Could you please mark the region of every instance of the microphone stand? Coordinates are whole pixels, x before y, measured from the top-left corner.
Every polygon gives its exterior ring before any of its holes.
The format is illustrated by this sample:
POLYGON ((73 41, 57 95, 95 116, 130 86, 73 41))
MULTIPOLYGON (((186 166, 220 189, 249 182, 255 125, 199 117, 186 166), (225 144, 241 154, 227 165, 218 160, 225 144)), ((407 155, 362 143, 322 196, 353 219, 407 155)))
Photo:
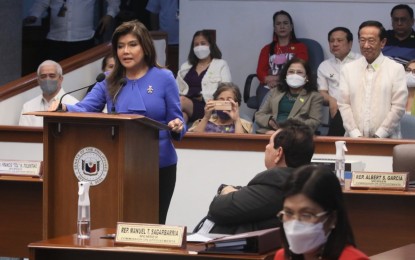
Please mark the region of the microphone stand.
POLYGON ((117 112, 115 110, 115 105, 118 95, 123 87, 127 84, 127 80, 124 78, 123 77, 120 81, 120 87, 115 94, 113 99, 112 101, 112 105, 111 109, 110 114, 117 114, 117 112))
MULTIPOLYGON (((62 101, 65 96, 72 93, 88 88, 90 87, 88 86, 86 86, 81 88, 68 92, 61 96, 57 109, 56 108, 55 112, 66 112, 63 109, 62 101)), ((99 82, 102 82, 105 78, 106 77, 104 73, 100 73, 96 78, 96 82, 95 84, 99 82)))

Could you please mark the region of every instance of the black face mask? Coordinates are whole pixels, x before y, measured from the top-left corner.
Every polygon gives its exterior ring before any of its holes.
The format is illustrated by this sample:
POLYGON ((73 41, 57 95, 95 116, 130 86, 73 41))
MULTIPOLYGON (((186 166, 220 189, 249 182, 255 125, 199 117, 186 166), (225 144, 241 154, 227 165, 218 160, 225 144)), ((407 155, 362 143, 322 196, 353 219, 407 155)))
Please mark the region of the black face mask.
POLYGON ((224 121, 226 121, 232 118, 226 113, 221 110, 216 110, 216 113, 219 118, 224 121))

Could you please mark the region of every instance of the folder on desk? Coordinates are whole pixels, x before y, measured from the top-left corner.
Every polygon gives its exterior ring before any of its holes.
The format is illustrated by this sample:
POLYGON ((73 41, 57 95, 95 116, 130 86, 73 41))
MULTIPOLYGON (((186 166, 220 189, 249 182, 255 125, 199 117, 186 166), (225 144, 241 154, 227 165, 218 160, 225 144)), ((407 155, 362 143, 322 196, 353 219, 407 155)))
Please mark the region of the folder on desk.
POLYGON ((281 247, 280 236, 280 228, 272 228, 268 229, 243 233, 228 236, 212 240, 205 243, 205 249, 198 253, 218 253, 225 254, 223 253, 236 254, 263 254, 271 251, 281 247))

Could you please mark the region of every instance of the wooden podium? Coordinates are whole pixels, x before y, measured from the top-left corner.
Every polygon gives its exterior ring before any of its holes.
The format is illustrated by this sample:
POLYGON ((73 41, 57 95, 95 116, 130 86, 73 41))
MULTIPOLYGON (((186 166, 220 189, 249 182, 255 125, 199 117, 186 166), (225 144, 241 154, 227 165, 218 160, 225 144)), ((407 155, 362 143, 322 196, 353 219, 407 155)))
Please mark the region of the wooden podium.
POLYGON ((159 168, 158 149, 159 130, 168 128, 167 126, 143 116, 130 114, 74 113, 66 112, 36 112, 31 114, 44 117, 44 177, 43 200, 43 235, 44 239, 65 235, 77 233, 78 178, 89 175, 79 175, 79 171, 86 174, 97 173, 93 182, 101 182, 90 188, 91 218, 91 228, 110 227, 115 227, 118 221, 145 223, 158 223, 159 202, 158 187, 158 172, 159 168), (92 166, 88 164, 91 160, 96 162, 92 166))

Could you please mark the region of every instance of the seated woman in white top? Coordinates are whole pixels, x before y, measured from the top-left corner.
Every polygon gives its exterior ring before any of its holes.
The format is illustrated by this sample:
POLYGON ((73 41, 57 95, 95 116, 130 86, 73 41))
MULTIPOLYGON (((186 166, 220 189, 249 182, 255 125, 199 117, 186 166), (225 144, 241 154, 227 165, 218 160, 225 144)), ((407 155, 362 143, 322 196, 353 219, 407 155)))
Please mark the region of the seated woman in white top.
POLYGON ((212 99, 213 95, 217 88, 220 82, 231 82, 230 70, 226 61, 221 59, 222 54, 212 37, 211 33, 207 30, 196 31, 193 37, 192 42, 187 61, 181 66, 176 79, 179 87, 181 106, 183 113, 184 121, 191 122, 204 117, 204 108, 207 100, 212 99))
POLYGON ((206 104, 204 112, 204 117, 194 122, 193 126, 188 130, 192 132, 205 132, 228 133, 251 133, 252 129, 252 123, 239 117, 240 116, 241 94, 238 86, 230 82, 220 83, 217 89, 213 95, 213 100, 209 100, 206 104), (230 102, 231 108, 230 110, 219 110, 217 106, 215 106, 215 101, 226 101, 230 102))

